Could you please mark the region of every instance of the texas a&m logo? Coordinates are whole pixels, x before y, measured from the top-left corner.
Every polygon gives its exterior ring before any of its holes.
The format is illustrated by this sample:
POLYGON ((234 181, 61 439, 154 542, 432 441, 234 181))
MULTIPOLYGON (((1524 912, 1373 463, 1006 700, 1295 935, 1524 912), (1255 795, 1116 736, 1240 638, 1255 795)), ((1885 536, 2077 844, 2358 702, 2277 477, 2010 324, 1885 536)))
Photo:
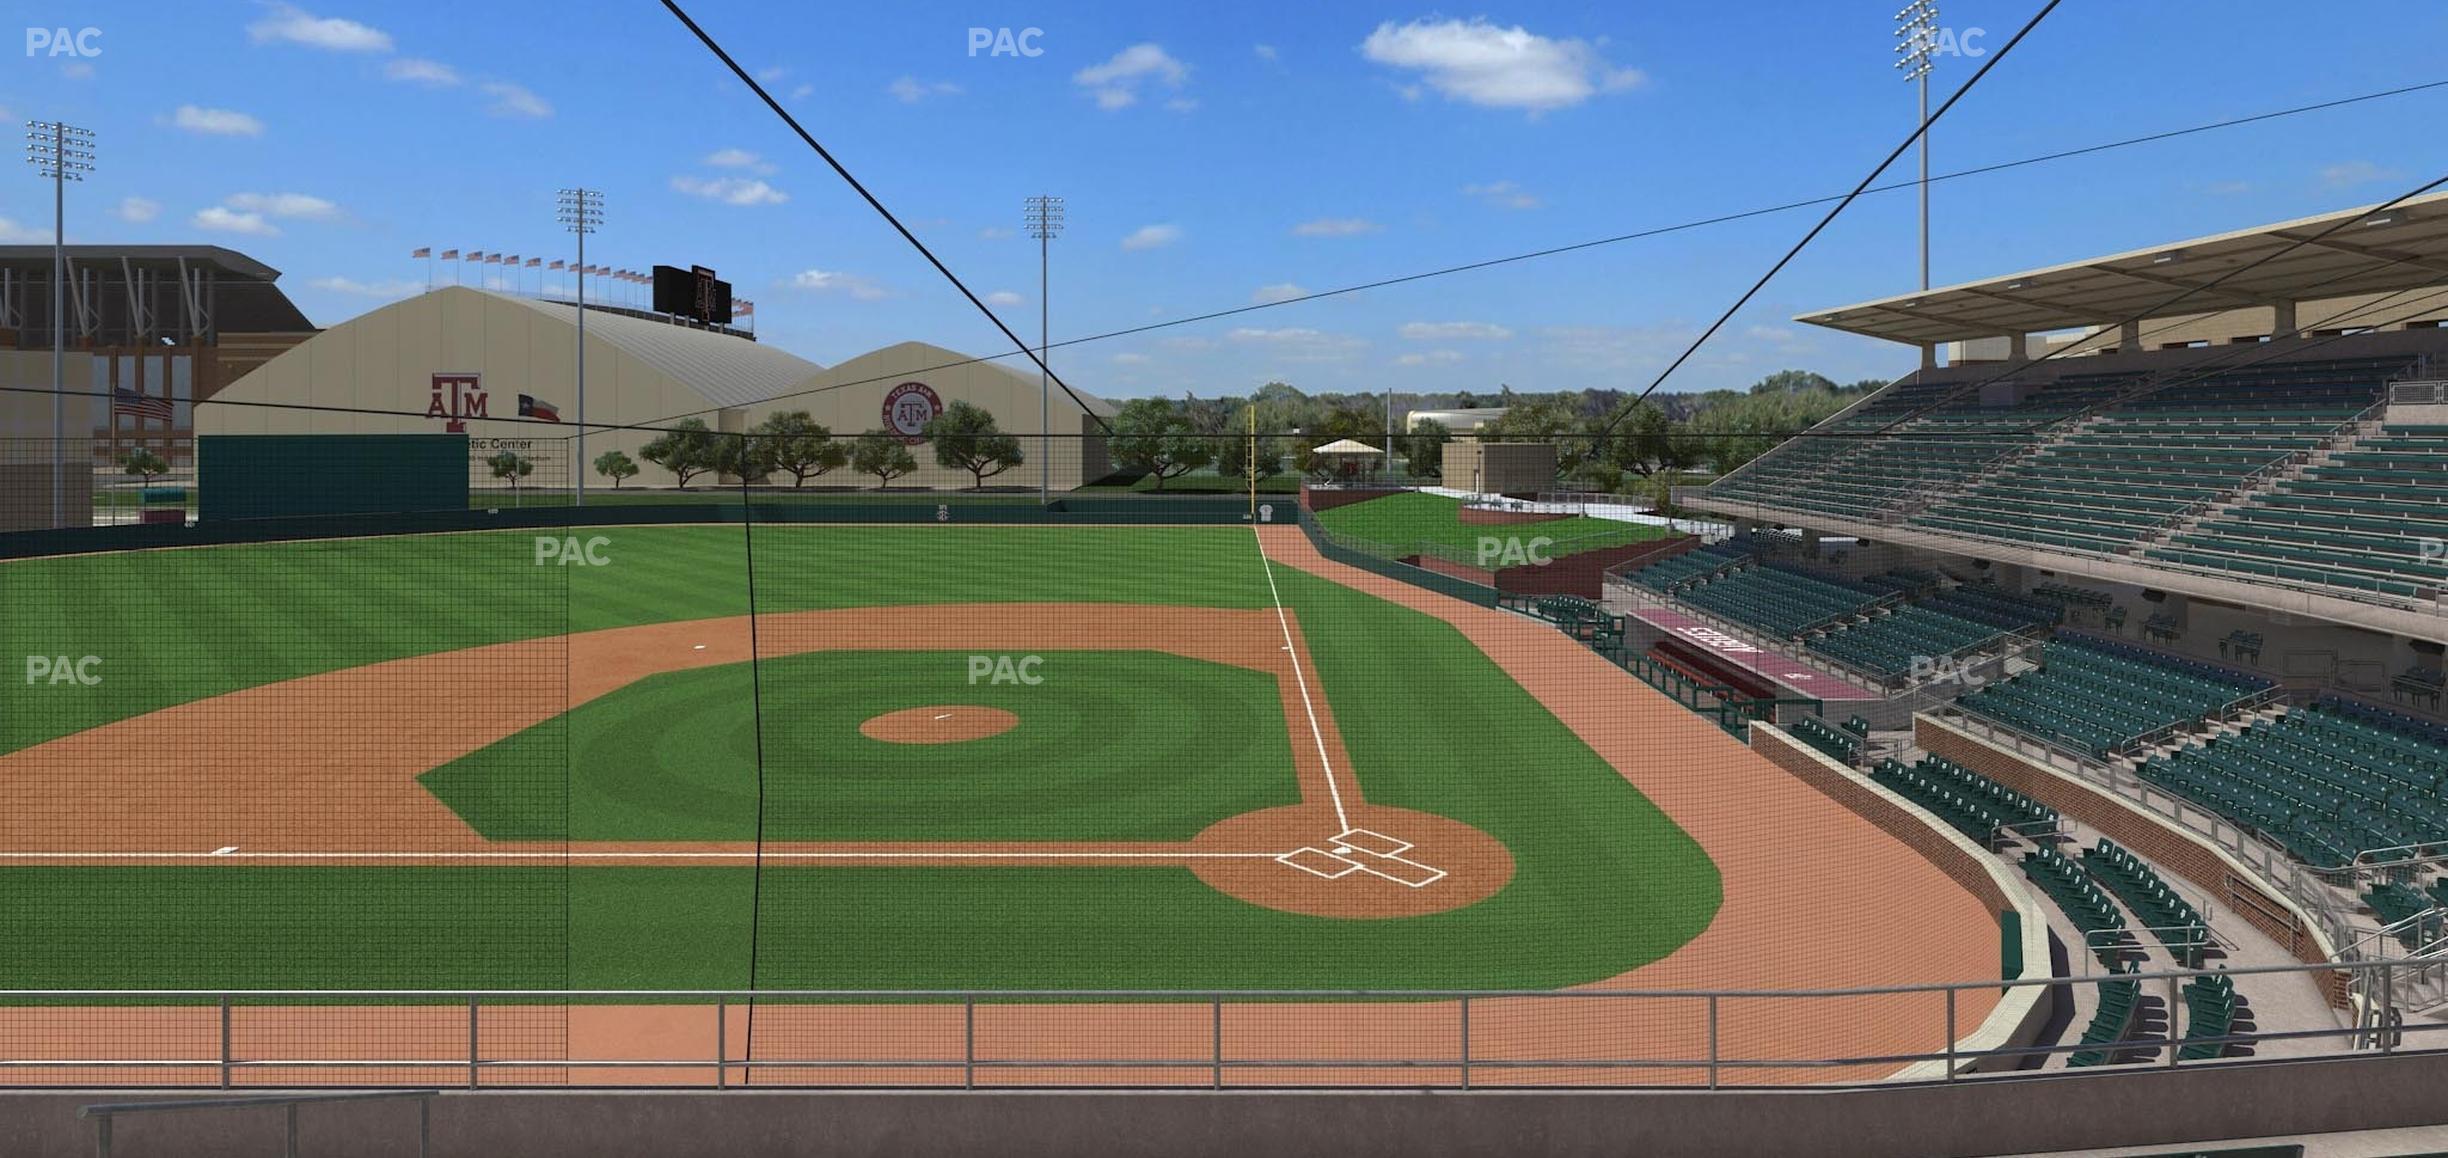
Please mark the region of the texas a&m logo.
POLYGON ((893 387, 884 398, 882 412, 885 429, 899 437, 903 442, 914 445, 924 441, 923 431, 927 423, 944 412, 944 406, 938 394, 925 384, 911 380, 893 387))
POLYGON ((472 418, 488 418, 488 396, 481 386, 481 375, 476 373, 436 373, 431 376, 431 392, 427 416, 445 419, 445 432, 464 433, 466 428, 465 420, 472 418))

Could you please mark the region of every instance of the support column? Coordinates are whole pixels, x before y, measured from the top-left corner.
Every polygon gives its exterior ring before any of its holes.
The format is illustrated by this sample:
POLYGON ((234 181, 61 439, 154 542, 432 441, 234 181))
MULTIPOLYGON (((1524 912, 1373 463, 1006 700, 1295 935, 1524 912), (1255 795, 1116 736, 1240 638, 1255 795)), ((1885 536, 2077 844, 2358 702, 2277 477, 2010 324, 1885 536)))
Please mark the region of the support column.
POLYGON ((2126 353, 2139 352, 2142 348, 2141 324, 2139 320, 2126 320, 2119 325, 2119 351, 2126 353))
POLYGON ((2297 314, 2297 303, 2290 300, 2273 303, 2273 318, 2271 332, 2271 341, 2277 341, 2299 336, 2297 314))
POLYGON ((1937 345, 1933 343, 1921 343, 1919 347, 1920 353, 1920 370, 1934 370, 1938 368, 1937 355, 1937 345))

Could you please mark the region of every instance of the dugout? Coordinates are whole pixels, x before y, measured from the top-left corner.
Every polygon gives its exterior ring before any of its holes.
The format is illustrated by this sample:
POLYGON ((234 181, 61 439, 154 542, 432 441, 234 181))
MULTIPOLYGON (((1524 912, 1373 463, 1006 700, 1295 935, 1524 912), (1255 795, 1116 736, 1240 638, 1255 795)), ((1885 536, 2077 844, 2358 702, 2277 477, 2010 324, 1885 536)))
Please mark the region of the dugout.
POLYGON ((198 438, 199 521, 468 510, 468 436, 461 434, 324 434, 320 435, 203 435, 198 438))

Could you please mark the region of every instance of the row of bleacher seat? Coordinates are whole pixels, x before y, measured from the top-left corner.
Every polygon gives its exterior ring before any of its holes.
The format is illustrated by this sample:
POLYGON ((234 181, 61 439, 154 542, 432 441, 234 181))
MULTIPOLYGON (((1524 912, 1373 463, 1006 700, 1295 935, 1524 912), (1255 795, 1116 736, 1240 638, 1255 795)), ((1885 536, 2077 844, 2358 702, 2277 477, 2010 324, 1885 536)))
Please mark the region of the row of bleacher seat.
POLYGON ((2032 736, 2102 757, 2175 727, 2199 722, 2273 686, 2271 681, 2216 670, 2200 663, 2108 641, 2061 635, 2042 647, 2040 667, 1958 697, 1958 706, 2032 736))
POLYGON ((2156 870, 2103 836, 2094 847, 2082 851, 2082 866, 2126 903, 2180 964, 2187 968, 2199 968, 2203 952, 2211 945, 2207 924, 2199 912, 2166 883, 2156 870))
POLYGON ((2106 891, 2070 859, 2051 846, 2043 844, 2023 855, 2020 865, 2023 875, 2051 897, 2083 936, 2086 947, 2105 964, 2114 967, 2126 960, 2122 935, 2127 927, 2124 916, 2106 891))
POLYGON ((2001 830, 2028 836, 2056 831, 2061 822, 2057 810, 1943 757, 1931 755, 1910 766, 1892 757, 1884 758, 1870 773, 1872 780, 1924 807, 1985 847, 1992 846, 2001 830))
POLYGON ((1991 624, 1969 620, 1929 606, 1906 605, 1855 623, 1842 624, 1805 640, 1805 648, 1888 684, 1928 672, 1934 661, 1953 658, 1998 638, 2005 631, 1991 624))
POLYGON ((2408 951, 2426 950, 2448 934, 2448 915, 2438 908, 2433 897, 2402 882, 2382 880, 2363 895, 2383 927, 2398 926, 2395 935, 2408 951))
POLYGON ((1675 597, 1692 606, 1774 636, 1790 638, 1812 628, 1858 613, 1889 597, 1851 582, 1815 576, 1778 564, 1736 567, 1680 589, 1675 597))
POLYGON ((2448 736, 2435 726, 2337 700, 2289 710, 2279 720, 2189 745, 2171 755, 2154 757, 2135 769, 2141 777, 2260 832, 2316 868, 2343 865, 2365 851, 2448 842, 2448 800, 2441 795, 2443 773, 2448 771, 2448 736))
POLYGON ((1747 560, 1751 557, 1748 550, 1731 542, 1721 542, 1671 557, 1634 570, 1627 576, 1633 583, 1652 591, 1664 593, 1747 560))
POLYGON ((1801 717, 1788 726, 1789 731, 1808 745, 1850 766, 1859 764, 1865 732, 1856 735, 1851 729, 1832 726, 1815 717, 1801 717))
POLYGON ((2166 561, 2409 597, 2448 584, 2448 554, 2437 545, 2448 540, 2448 428, 2391 426, 2380 436, 2371 438, 2209 520, 2149 554, 2166 561))
POLYGON ((1923 600, 1924 605, 1960 618, 1989 624, 2002 630, 2019 631, 2058 624, 2064 619, 2064 606, 2026 597, 1986 586, 1963 585, 1923 600))

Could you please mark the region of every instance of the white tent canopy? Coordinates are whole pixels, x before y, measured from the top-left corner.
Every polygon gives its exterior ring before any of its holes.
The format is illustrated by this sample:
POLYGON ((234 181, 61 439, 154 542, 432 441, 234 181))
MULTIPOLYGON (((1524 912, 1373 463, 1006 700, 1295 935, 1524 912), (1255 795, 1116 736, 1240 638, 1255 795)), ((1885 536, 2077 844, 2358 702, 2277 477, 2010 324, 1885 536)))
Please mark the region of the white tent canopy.
POLYGON ((1322 454, 1364 454, 1373 455, 1381 453, 1380 449, 1357 441, 1346 438, 1313 449, 1313 453, 1322 454))

